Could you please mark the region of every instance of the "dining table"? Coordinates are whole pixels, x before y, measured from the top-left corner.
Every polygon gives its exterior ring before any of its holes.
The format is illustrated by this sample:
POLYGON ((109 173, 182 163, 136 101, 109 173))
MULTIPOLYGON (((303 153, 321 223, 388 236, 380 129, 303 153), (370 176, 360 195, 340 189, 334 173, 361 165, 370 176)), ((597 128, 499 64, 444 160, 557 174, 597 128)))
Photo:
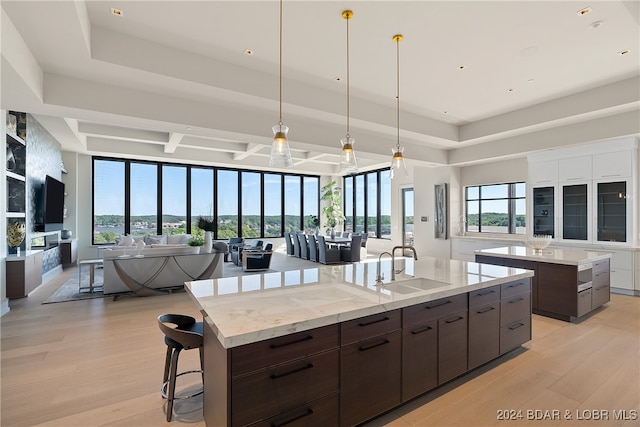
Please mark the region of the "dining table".
POLYGON ((336 237, 332 238, 329 236, 325 237, 325 243, 341 246, 349 246, 351 242, 351 238, 349 237, 336 237))

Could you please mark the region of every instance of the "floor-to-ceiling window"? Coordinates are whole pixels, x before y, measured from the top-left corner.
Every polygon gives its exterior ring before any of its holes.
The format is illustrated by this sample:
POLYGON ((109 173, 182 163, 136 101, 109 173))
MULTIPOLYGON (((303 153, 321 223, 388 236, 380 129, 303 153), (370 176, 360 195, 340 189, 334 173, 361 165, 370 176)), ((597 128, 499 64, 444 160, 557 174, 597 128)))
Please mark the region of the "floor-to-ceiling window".
POLYGON ((402 191, 402 198, 403 220, 402 224, 403 236, 403 245, 413 245, 414 239, 414 188, 404 188, 402 191))
POLYGON ((391 182, 389 176, 388 169, 384 169, 370 172, 347 176, 343 178, 344 199, 345 231, 366 232, 370 237, 391 238, 390 216, 391 212, 391 182))
POLYGON ((186 233, 187 225, 187 168, 184 166, 162 165, 162 234, 182 234, 186 233))
POLYGON ((282 175, 268 174, 264 174, 264 193, 266 200, 264 204, 264 237, 277 237, 282 235, 282 186, 283 184, 282 175))
POLYGON ((261 188, 261 174, 254 172, 242 172, 242 236, 246 238, 253 237, 260 237, 262 233, 261 207, 262 203, 261 188))
POLYGON ((129 233, 132 235, 157 234, 158 230, 158 165, 153 163, 144 163, 130 162, 130 182, 129 186, 130 198, 130 208, 129 233))
POLYGON ((103 244, 114 243, 116 238, 125 233, 125 161, 111 161, 95 160, 93 166, 93 244, 103 244))
POLYGON ((113 244, 119 235, 166 234, 189 233, 200 238, 205 233, 197 227, 199 216, 214 220, 217 227, 213 238, 222 239, 239 236, 247 238, 260 237, 281 237, 284 231, 297 231, 305 228, 311 215, 319 216, 319 176, 312 176, 242 170, 94 157, 93 162, 93 244, 113 244))

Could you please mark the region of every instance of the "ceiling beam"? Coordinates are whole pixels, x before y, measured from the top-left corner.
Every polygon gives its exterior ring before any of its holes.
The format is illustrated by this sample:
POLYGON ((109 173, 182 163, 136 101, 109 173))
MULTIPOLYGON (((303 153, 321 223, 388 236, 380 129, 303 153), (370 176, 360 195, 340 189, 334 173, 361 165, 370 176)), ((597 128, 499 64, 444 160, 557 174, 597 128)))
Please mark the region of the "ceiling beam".
POLYGON ((185 135, 181 133, 171 133, 169 137, 169 142, 165 145, 164 150, 165 153, 174 153, 176 149, 182 140, 185 135))

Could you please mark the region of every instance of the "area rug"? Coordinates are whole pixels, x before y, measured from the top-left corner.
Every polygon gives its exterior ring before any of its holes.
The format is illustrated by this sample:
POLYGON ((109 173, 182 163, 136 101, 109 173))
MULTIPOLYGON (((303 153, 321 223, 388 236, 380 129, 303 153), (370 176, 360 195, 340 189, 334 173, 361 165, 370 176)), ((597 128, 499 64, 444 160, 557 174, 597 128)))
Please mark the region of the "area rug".
MULTIPOLYGON (((41 304, 45 304, 81 300, 99 298, 103 298, 104 296, 101 288, 95 289, 97 287, 102 285, 103 281, 103 268, 95 268, 94 285, 94 290, 92 294, 88 289, 79 290, 78 276, 77 273, 73 275, 64 283, 48 298, 41 304)), ((89 274, 88 269, 84 269, 81 279, 83 286, 88 286, 89 280, 89 274)))
MULTIPOLYGON (((287 256, 283 254, 275 253, 274 252, 270 270, 250 271, 244 271, 241 266, 237 266, 230 262, 224 262, 223 277, 233 277, 290 270, 295 269, 317 267, 318 263, 287 256)), ((49 297, 42 304, 91 299, 105 297, 101 288, 91 293, 86 290, 79 291, 78 278, 77 271, 49 297)), ((103 283, 103 268, 96 268, 95 271, 94 287, 99 286, 103 283)), ((83 269, 83 274, 81 279, 84 286, 88 286, 89 280, 89 274, 88 269, 83 269)))

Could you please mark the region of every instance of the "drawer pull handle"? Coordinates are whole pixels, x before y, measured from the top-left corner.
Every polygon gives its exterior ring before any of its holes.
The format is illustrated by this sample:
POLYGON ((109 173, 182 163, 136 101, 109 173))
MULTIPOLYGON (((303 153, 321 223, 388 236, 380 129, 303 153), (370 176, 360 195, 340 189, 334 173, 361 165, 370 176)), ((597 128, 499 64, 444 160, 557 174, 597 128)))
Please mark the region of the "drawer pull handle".
POLYGON ((608 287, 607 285, 603 285, 594 289, 597 291, 598 291, 602 289, 604 289, 608 287))
POLYGON ((524 285, 524 283, 523 282, 519 282, 517 283, 508 285, 507 287, 509 288, 513 288, 524 285))
POLYGON ((475 294, 476 297, 479 297, 488 295, 492 293, 496 293, 495 292, 494 290, 490 290, 486 292, 483 292, 475 294))
POLYGON ((275 349, 298 343, 307 341, 313 339, 313 336, 309 335, 305 336, 305 337, 295 340, 279 344, 271 344, 270 347, 271 349, 275 349))
POLYGON ((453 302, 450 300, 448 300, 444 302, 439 304, 429 306, 425 306, 425 307, 427 310, 437 308, 453 302))
POLYGON ((516 303, 525 299, 521 297, 516 299, 515 299, 508 302, 510 304, 516 303))
POLYGON ((273 423, 272 422, 271 427, 281 427, 291 423, 305 417, 313 414, 313 410, 311 409, 307 409, 306 412, 305 412, 290 419, 279 423, 273 423))
POLYGON ((386 321, 391 319, 389 317, 385 316, 385 317, 368 322, 357 323, 359 324, 357 325, 363 327, 366 326, 370 326, 370 325, 386 321))
POLYGON ((510 329, 508 330, 512 330, 512 331, 517 329, 523 326, 524 326, 526 325, 522 323, 518 323, 517 325, 507 327, 510 329))
POLYGON ((488 307, 486 308, 481 310, 477 310, 476 313, 478 314, 482 314, 486 313, 495 309, 494 307, 488 307))
POLYGON ((305 366, 285 373, 279 374, 272 374, 271 373, 270 378, 274 380, 277 379, 293 374, 309 369, 313 368, 314 366, 313 364, 309 363, 309 364, 305 366))
POLYGON ((465 318, 461 316, 458 316, 458 317, 454 319, 444 321, 448 324, 453 323, 454 323, 460 320, 462 320, 465 318))
POLYGON ((359 347, 360 352, 361 351, 365 351, 390 343, 390 341, 386 339, 383 340, 383 341, 372 344, 367 346, 363 346, 359 347))
POLYGON ((432 327, 428 326, 425 327, 411 331, 411 334, 415 335, 426 332, 433 329, 432 327))

